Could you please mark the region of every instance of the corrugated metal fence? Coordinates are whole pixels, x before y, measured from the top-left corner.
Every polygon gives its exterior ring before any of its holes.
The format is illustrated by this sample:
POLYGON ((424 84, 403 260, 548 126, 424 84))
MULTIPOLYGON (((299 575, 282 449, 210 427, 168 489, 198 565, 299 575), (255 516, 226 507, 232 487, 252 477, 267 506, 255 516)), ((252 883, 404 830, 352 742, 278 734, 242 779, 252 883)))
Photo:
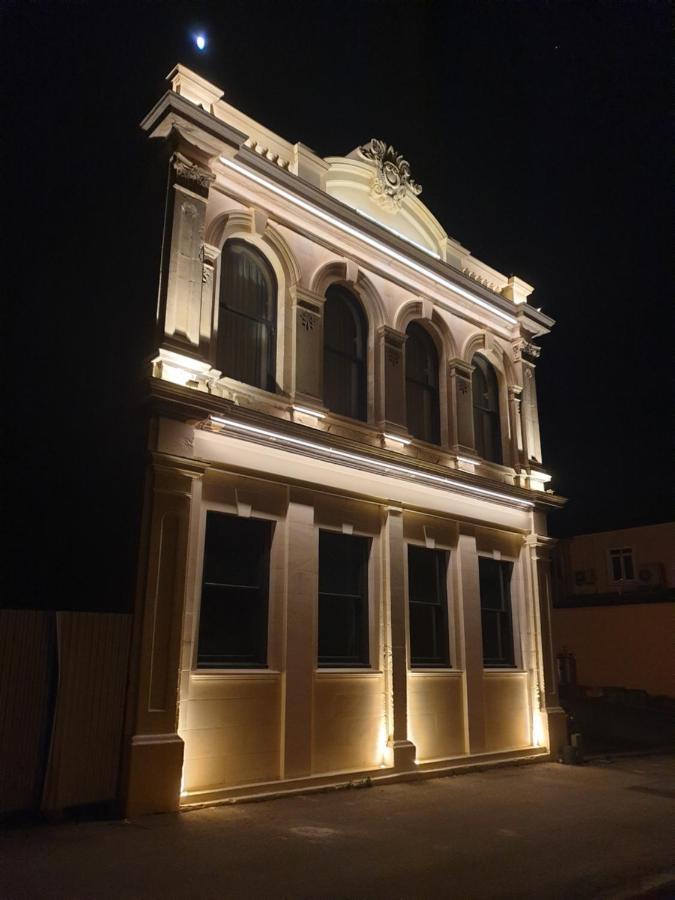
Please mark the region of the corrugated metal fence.
POLYGON ((132 617, 125 614, 12 610, 0 610, 0 815, 19 811, 60 810, 83 805, 111 803, 116 799, 132 617))

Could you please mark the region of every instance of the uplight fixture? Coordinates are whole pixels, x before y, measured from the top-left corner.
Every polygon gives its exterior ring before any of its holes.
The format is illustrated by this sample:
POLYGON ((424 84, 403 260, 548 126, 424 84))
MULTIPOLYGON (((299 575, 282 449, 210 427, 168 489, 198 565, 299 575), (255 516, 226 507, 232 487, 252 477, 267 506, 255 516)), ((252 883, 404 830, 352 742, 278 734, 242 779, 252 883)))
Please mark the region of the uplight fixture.
POLYGON ((411 445, 411 440, 394 434, 388 433, 383 433, 383 437, 388 440, 399 443, 403 445, 411 445))
POLYGON ((293 411, 319 419, 324 419, 326 415, 313 409, 298 405, 293 405, 293 411))

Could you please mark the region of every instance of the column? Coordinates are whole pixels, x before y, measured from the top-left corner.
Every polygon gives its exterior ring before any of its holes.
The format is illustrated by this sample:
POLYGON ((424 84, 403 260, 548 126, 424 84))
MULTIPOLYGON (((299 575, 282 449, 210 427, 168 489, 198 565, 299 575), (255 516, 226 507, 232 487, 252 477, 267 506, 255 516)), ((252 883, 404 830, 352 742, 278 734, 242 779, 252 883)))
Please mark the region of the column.
POLYGON ((323 316, 325 297, 297 286, 295 294, 294 309, 295 329, 293 357, 295 361, 294 386, 294 398, 301 403, 308 403, 312 408, 323 405, 323 316))
POLYGON ((449 361, 448 366, 448 419, 449 441, 451 449, 456 453, 475 453, 475 444, 473 422, 473 410, 471 386, 471 375, 474 367, 460 359, 456 358, 449 361))
POLYGON ((187 587, 187 570, 190 524, 190 516, 195 514, 193 499, 195 483, 204 472, 196 466, 174 467, 155 464, 152 474, 146 559, 139 580, 141 593, 135 617, 131 680, 127 714, 127 740, 123 770, 123 813, 128 816, 175 810, 179 807, 184 743, 177 733, 181 639, 187 587))
POLYGON ((376 362, 376 419, 381 430, 399 433, 407 433, 406 418, 405 380, 405 363, 404 348, 406 335, 388 326, 381 326, 377 333, 376 362))
POLYGON ((407 681, 408 676, 406 594, 405 585, 403 523, 401 508, 392 506, 386 509, 383 532, 385 599, 384 609, 386 622, 384 659, 387 696, 389 734, 388 739, 388 748, 393 758, 393 765, 398 771, 413 770, 415 763, 416 747, 408 738, 407 681))
POLYGON ((523 440, 528 462, 533 458, 538 462, 542 461, 538 408, 536 389, 535 368, 531 363, 523 362, 523 401, 522 405, 523 435, 523 440))
POLYGON ((484 672, 482 642, 482 634, 478 556, 475 535, 460 532, 457 550, 457 571, 459 602, 459 631, 461 650, 460 663, 464 669, 464 707, 466 752, 472 754, 484 752, 485 747, 484 697, 483 682, 484 672))
POLYGON ((205 164, 203 156, 197 149, 183 143, 170 157, 168 193, 167 192, 158 315, 159 339, 164 348, 190 356, 197 356, 203 348, 205 338, 210 341, 212 313, 212 301, 207 314, 203 309, 203 286, 206 279, 207 291, 213 289, 212 267, 213 257, 205 256, 203 240, 209 188, 215 177, 205 164))
POLYGON ((559 704, 555 655, 552 632, 551 571, 551 551, 556 541, 547 537, 531 533, 526 540, 529 556, 532 587, 532 613, 536 628, 537 674, 537 682, 540 734, 535 734, 535 743, 547 743, 552 758, 556 759, 561 755, 563 747, 567 740, 566 725, 566 714, 559 704))
POLYGON ((312 506, 291 501, 288 506, 285 524, 286 532, 286 572, 284 674, 283 681, 282 778, 298 778, 311 774, 313 693, 313 686, 316 657, 316 615, 318 592, 318 532, 314 525, 314 510, 312 506))

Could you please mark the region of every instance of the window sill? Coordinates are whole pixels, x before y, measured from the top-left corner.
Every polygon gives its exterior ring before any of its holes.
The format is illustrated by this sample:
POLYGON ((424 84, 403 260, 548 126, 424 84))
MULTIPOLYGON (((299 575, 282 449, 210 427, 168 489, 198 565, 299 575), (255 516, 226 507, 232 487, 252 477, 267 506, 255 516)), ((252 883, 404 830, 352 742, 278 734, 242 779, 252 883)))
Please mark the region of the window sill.
POLYGON ((419 667, 417 668, 409 668, 408 673, 413 676, 438 675, 446 675, 456 677, 462 676, 464 674, 464 670, 451 667, 419 667))
POLYGON ((259 679, 264 678, 276 678, 281 675, 281 671, 265 668, 213 668, 209 669, 191 669, 189 677, 206 680, 216 677, 250 677, 259 679))
POLYGON ((365 675, 372 676, 379 676, 383 674, 383 671, 370 668, 351 668, 349 667, 323 668, 324 667, 315 669, 315 674, 318 678, 324 675, 328 676, 341 675, 361 676, 365 675))
POLYGON ((492 667, 484 667, 483 671, 484 675, 493 676, 505 675, 510 676, 518 676, 527 675, 528 671, 524 669, 515 667, 507 666, 501 667, 496 666, 492 667))

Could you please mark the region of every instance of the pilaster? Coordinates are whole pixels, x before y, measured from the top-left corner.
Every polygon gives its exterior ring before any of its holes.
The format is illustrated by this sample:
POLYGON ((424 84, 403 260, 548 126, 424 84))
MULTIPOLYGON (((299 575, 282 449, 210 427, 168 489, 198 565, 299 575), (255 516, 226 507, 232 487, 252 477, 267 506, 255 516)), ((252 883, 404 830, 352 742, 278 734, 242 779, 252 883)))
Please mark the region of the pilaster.
POLYGON ((537 677, 537 690, 539 698, 539 712, 542 735, 540 740, 546 740, 553 759, 558 758, 567 739, 566 730, 566 715, 559 703, 554 646, 552 633, 551 552, 556 542, 552 539, 536 534, 531 534, 526 539, 529 556, 532 586, 532 613, 535 626, 535 632, 538 636, 537 647, 538 656, 537 677))
POLYGON ((198 468, 155 465, 152 474, 151 506, 146 580, 138 613, 140 638, 136 644, 135 676, 129 695, 131 734, 126 752, 123 805, 126 815, 176 810, 179 804, 183 757, 183 742, 177 733, 181 641, 187 584, 186 579, 190 525, 195 481, 203 474, 198 468))
POLYGON ((158 310, 159 339, 162 346, 175 352, 193 356, 203 354, 211 333, 212 310, 209 309, 204 322, 205 302, 213 288, 213 262, 204 251, 204 231, 209 189, 215 177, 206 164, 202 154, 196 149, 182 143, 170 158, 158 310))
POLYGON ((517 472, 521 470, 521 465, 527 461, 527 456, 523 457, 523 434, 521 420, 521 411, 520 407, 522 387, 518 385, 513 384, 508 386, 508 403, 510 426, 509 430, 511 443, 511 465, 515 468, 517 472))
POLYGON ((460 662, 464 669, 464 707, 466 752, 473 754, 484 752, 485 746, 485 736, 482 634, 478 556, 475 536, 470 534, 460 534, 457 549, 457 573, 459 592, 460 634, 461 657, 460 662))
POLYGON ((462 452, 475 453, 475 446, 471 381, 471 375, 473 371, 473 366, 456 357, 448 362, 448 398, 449 408, 448 412, 449 440, 451 448, 456 452, 462 452))
POLYGON ((402 508, 391 506, 386 509, 383 536, 385 565, 384 570, 386 590, 385 597, 385 615, 388 619, 388 627, 385 631, 389 648, 385 647, 384 660, 387 691, 389 731, 388 744, 394 767, 400 770, 413 770, 415 762, 416 747, 408 738, 408 713, 407 680, 408 676, 406 594, 405 583, 403 524, 402 508))
POLYGON ((406 432, 405 367, 405 355, 404 351, 406 335, 388 326, 381 326, 377 333, 377 340, 376 415, 378 425, 383 431, 406 432))
POLYGON ((295 290, 294 307, 295 333, 294 339, 295 351, 293 355, 295 362, 294 395, 297 400, 308 402, 313 406, 323 405, 323 358, 324 336, 324 311, 325 297, 297 286, 295 290))
POLYGON ((287 577, 285 596, 285 638, 283 687, 282 770, 284 778, 296 778, 310 775, 312 768, 312 725, 314 672, 316 661, 316 614, 318 590, 318 534, 314 524, 314 510, 312 506, 289 502, 285 524, 286 531, 287 577))

